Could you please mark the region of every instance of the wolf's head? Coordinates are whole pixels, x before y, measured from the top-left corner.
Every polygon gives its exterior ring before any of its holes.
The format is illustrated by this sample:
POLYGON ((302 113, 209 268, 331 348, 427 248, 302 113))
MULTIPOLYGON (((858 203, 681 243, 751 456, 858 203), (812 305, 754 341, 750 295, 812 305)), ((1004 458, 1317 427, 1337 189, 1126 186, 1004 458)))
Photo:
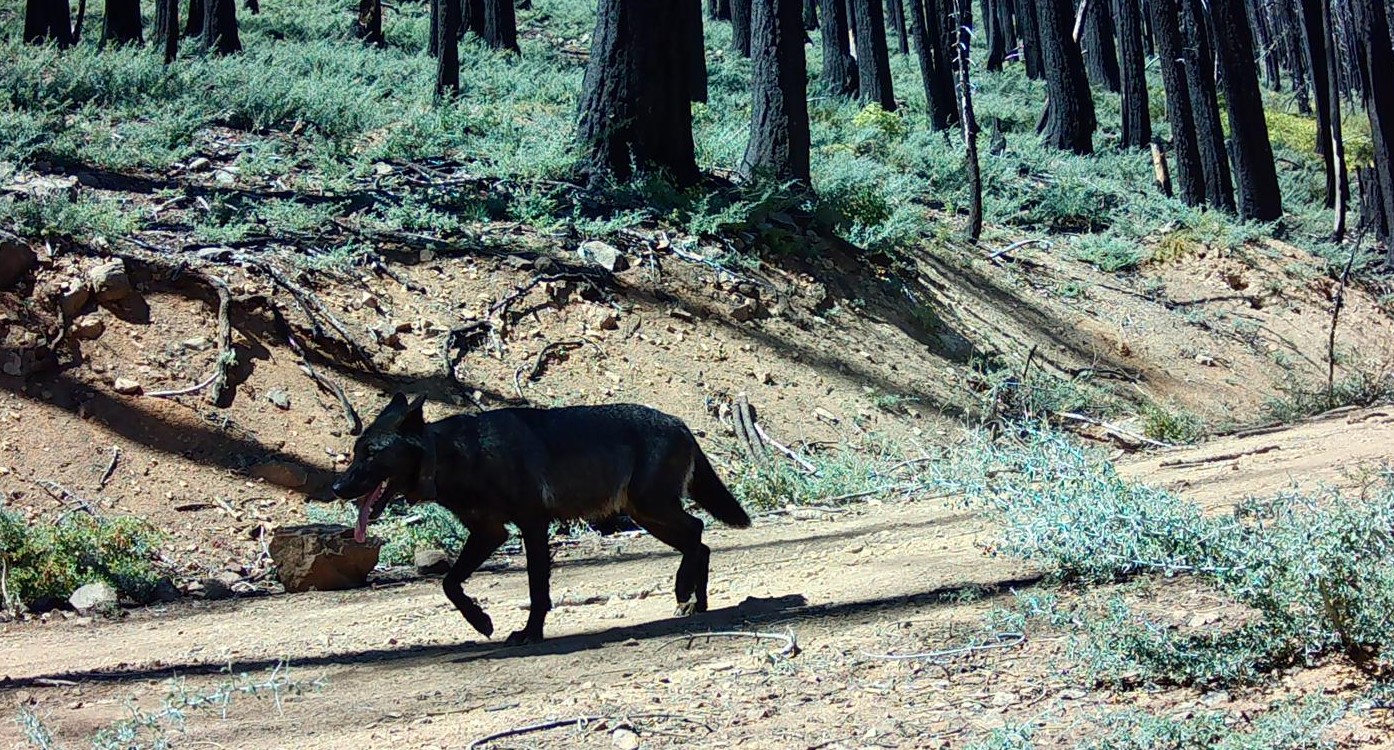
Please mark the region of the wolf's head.
POLYGON ((386 503, 400 493, 406 493, 419 497, 434 497, 435 456, 433 443, 428 439, 422 408, 425 398, 421 396, 409 403, 403 394, 398 393, 356 441, 350 465, 332 486, 334 494, 343 499, 358 499, 358 513, 355 538, 360 543, 365 540, 368 523, 379 515, 386 503))

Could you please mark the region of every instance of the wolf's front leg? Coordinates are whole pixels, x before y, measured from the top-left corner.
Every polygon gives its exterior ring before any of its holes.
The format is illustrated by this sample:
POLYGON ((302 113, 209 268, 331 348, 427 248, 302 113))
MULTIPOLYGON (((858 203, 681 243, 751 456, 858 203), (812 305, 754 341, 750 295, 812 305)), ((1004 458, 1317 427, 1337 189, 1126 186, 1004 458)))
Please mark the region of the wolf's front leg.
POLYGON ((473 572, 508 539, 507 529, 501 525, 475 526, 470 528, 467 540, 456 562, 443 581, 444 594, 461 613, 470 625, 487 638, 493 634, 492 620, 473 599, 464 593, 463 585, 473 572))
POLYGON ((523 630, 514 632, 508 637, 507 642, 513 644, 542 642, 544 621, 551 607, 550 582, 549 524, 544 522, 539 524, 532 524, 520 530, 526 554, 530 601, 530 608, 527 622, 523 630))

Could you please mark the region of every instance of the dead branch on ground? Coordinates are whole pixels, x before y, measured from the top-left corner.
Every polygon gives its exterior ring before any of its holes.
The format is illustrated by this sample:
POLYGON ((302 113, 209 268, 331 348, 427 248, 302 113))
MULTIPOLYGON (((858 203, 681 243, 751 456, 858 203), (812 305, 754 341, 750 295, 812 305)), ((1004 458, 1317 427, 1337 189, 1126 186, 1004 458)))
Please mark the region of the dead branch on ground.
POLYGON ((1236 459, 1243 457, 1263 454, 1280 449, 1281 446, 1274 444, 1253 449, 1238 451, 1195 459, 1185 460, 1172 460, 1164 461, 1159 464, 1159 468, 1187 468, 1236 459))
POLYGON ((297 356, 300 369, 324 391, 336 397, 340 404, 349 428, 349 435, 359 435, 362 430, 361 420, 348 397, 340 386, 318 371, 310 364, 307 354, 295 336, 284 316, 276 305, 269 305, 273 318, 273 327, 279 337, 283 339, 297 356))
POLYGON ((778 652, 772 652, 771 656, 789 658, 798 655, 800 648, 793 632, 783 633, 776 633, 745 631, 716 631, 705 633, 696 633, 669 640, 659 646, 659 651, 676 643, 686 643, 686 647, 690 648, 693 642, 698 639, 725 638, 751 638, 759 640, 775 640, 785 644, 778 652))
POLYGON ((905 660, 938 660, 968 654, 990 650, 1012 648, 1025 642, 1025 634, 1018 632, 994 633, 995 642, 971 645, 963 647, 928 652, 909 654, 878 654, 862 651, 862 656, 874 659, 898 661, 905 660))

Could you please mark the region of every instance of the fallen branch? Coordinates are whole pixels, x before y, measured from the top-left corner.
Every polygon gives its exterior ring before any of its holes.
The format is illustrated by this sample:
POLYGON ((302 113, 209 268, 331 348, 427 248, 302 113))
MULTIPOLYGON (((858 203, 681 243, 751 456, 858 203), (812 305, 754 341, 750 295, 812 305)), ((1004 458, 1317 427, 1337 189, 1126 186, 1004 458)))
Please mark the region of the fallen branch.
POLYGON ((170 398, 178 396, 189 395, 206 389, 218 379, 219 374, 216 370, 204 380, 193 385, 183 388, 167 390, 145 392, 144 395, 150 398, 170 398))
MULTIPOLYGON (((478 750, 495 741, 541 731, 573 726, 584 728, 588 724, 610 720, 616 718, 598 715, 587 715, 548 721, 501 731, 471 742, 467 750, 478 750)), ((652 719, 672 719, 696 725, 706 729, 708 733, 713 732, 712 727, 701 721, 680 715, 661 713, 631 715, 615 723, 622 725, 629 724, 635 720, 652 719)))
POLYGON ((1051 241, 1041 238, 1036 238, 1017 241, 1010 244, 1003 248, 988 255, 986 259, 990 261, 995 260, 1008 255, 1015 250, 1032 245, 1041 245, 1047 250, 1051 249, 1054 245, 1051 241))
POLYGON ((1055 412, 1056 416, 1065 419, 1080 422, 1097 426, 1114 436, 1122 439, 1163 448, 1170 448, 1175 446, 1124 429, 1115 425, 1080 414, 1069 412, 1055 412))
POLYGON ((785 658, 796 656, 800 651, 796 638, 792 632, 786 634, 746 631, 714 631, 714 632, 690 634, 685 636, 669 640, 659 646, 660 650, 676 643, 685 643, 689 648, 694 640, 723 637, 738 638, 751 638, 761 640, 776 640, 785 644, 783 648, 773 654, 785 658))
POLYGON ((752 421, 751 425, 763 441, 772 446, 793 461, 810 474, 817 474, 818 470, 815 466, 800 456, 793 450, 770 437, 766 431, 760 426, 758 422, 752 421))
POLYGON ((367 353, 366 348, 349 333, 346 326, 327 310, 317 297, 293 282, 272 264, 240 254, 237 259, 244 264, 256 269, 267 275, 273 283, 288 292, 309 321, 315 338, 325 338, 325 332, 319 321, 323 320, 340 336, 353 355, 363 363, 374 375, 380 372, 376 364, 367 353))
POLYGON ((865 657, 875 659, 896 661, 905 660, 937 660, 967 654, 997 649, 1012 648, 1025 642, 1025 634, 1018 632, 994 633, 995 642, 929 652, 909 654, 876 654, 864 651, 860 653, 865 657))
POLYGON ((1281 448, 1276 444, 1253 449, 1215 455, 1197 459, 1164 461, 1159 464, 1159 468, 1187 468, 1236 459, 1247 456, 1264 454, 1281 448))
POLYGON ((309 362, 307 354, 289 326, 283 315, 275 305, 270 306, 273 317, 273 328, 299 358, 298 364, 301 370, 317 384, 321 389, 337 398, 343 411, 351 435, 359 435, 362 430, 361 420, 343 389, 336 383, 317 371, 309 362))
POLYGON ((212 386, 210 401, 216 404, 222 403, 227 390, 230 371, 237 361, 236 354, 232 344, 232 327, 230 318, 231 292, 226 282, 216 277, 198 272, 198 277, 214 289, 219 301, 218 312, 218 354, 214 364, 214 369, 208 378, 187 388, 146 392, 145 396, 155 398, 168 398, 196 393, 212 386))
POLYGON ((76 493, 50 480, 35 480, 34 484, 42 489, 66 508, 69 513, 75 510, 80 510, 95 518, 100 516, 89 501, 76 493))
POLYGON ((113 446, 111 450, 111 458, 108 464, 98 482, 98 491, 102 490, 114 475, 121 453, 119 446, 113 446))

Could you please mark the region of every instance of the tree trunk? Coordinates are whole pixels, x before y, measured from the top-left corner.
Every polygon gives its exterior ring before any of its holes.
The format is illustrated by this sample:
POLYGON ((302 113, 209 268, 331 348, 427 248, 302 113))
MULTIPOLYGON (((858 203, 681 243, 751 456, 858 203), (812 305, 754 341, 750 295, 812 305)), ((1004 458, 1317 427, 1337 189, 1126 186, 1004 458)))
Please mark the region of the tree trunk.
MULTIPOLYGON (((960 44, 956 44, 958 77, 958 99, 960 106, 960 120, 965 147, 965 163, 970 194, 970 208, 967 233, 972 242, 977 242, 981 235, 983 220, 983 201, 981 177, 977 144, 978 128, 973 109, 969 59, 970 48, 968 35, 959 35, 960 44)), ((955 0, 956 6, 955 19, 961 28, 967 28, 966 10, 969 0, 955 0)), ((984 13, 984 18, 992 18, 988 13, 984 13)))
POLYGON ((954 101, 954 84, 945 46, 946 37, 943 27, 943 16, 938 0, 910 0, 911 35, 914 39, 925 91, 927 107, 931 117, 932 128, 937 131, 947 130, 958 119, 957 108, 954 101))
POLYGON ((1198 146, 1188 78, 1185 71, 1185 58, 1179 24, 1180 10, 1177 0, 1146 0, 1149 11, 1166 97, 1167 113, 1172 135, 1172 149, 1176 156, 1175 180, 1182 203, 1193 206, 1201 205, 1205 198, 1204 172, 1198 146))
POLYGON ((1038 0, 1037 4, 1043 68, 1048 96, 1043 132, 1046 145, 1080 154, 1092 153, 1092 136, 1096 126, 1094 106, 1080 48, 1073 40, 1073 9, 1067 0, 1038 0))
POLYGON ((105 0, 105 19, 101 41, 102 45, 110 44, 119 45, 130 43, 138 44, 142 42, 142 19, 140 5, 140 0, 105 0))
POLYGON ((801 0, 753 0, 752 19, 753 106, 750 137, 741 167, 741 174, 748 179, 771 179, 781 182, 794 181, 804 186, 811 186, 810 159, 810 135, 807 102, 807 82, 801 0))
POLYGON ((1394 53, 1391 49, 1391 41, 1387 10, 1383 0, 1353 0, 1354 28, 1361 32, 1360 48, 1365 74, 1363 98, 1370 122, 1374 157, 1371 177, 1377 187, 1377 201, 1362 203, 1362 214, 1374 214, 1376 227, 1380 229, 1379 237, 1387 246, 1387 262, 1394 265, 1394 244, 1389 233, 1394 226, 1394 165, 1391 161, 1391 148, 1394 144, 1394 74, 1394 53))
POLYGON ((689 51, 676 15, 651 0, 601 0, 582 92, 578 138, 586 153, 583 168, 591 186, 600 186, 609 177, 625 183, 639 173, 663 173, 679 187, 695 184, 700 176, 695 160, 690 103, 691 62, 684 58, 689 51))
POLYGON ((853 0, 853 19, 859 76, 859 92, 862 103, 877 103, 885 111, 894 111, 896 106, 890 69, 886 33, 886 27, 881 0, 853 0))
POLYGON ((727 21, 731 20, 731 9, 730 0, 707 0, 707 9, 708 17, 712 20, 720 20, 727 21))
POLYGON ((807 31, 812 31, 818 29, 819 22, 818 15, 818 10, 819 0, 803 0, 803 28, 807 31))
MULTIPOLYGON (((1329 110, 1327 118, 1330 141, 1328 179, 1335 178, 1334 190, 1328 187, 1334 213, 1333 228, 1333 242, 1341 242, 1346 232, 1346 217, 1350 196, 1348 175, 1343 142, 1342 117, 1336 45, 1328 42, 1325 46, 1326 90, 1325 104, 1329 110)), ((1321 15, 1321 23, 1328 35, 1327 40, 1334 39, 1334 25, 1330 3, 1324 3, 1318 11, 1321 15)))
MULTIPOLYGON (((517 32, 514 0, 483 0, 484 27, 482 37, 490 48, 518 53, 520 49, 517 40, 517 32)), ((700 21, 700 5, 697 13, 700 21)))
POLYGON ((733 50, 743 57, 750 57, 751 51, 751 22, 752 0, 730 0, 731 7, 732 45, 733 50))
POLYGON ((61 48, 66 48, 72 45, 75 40, 68 0, 26 0, 23 36, 26 43, 34 44, 55 43, 61 48))
POLYGON ((1086 13, 1082 45, 1087 74, 1093 84, 1103 87, 1110 92, 1117 93, 1121 91, 1121 80, 1117 49, 1115 43, 1115 27, 1112 8, 1108 0, 1090 0, 1086 13))
POLYGON ((1235 211, 1232 181, 1219 112, 1213 54, 1211 50, 1210 37, 1201 0, 1181 0, 1184 44, 1183 50, 1194 119, 1205 181, 1205 192, 1208 204, 1213 208, 1229 211, 1235 211))
POLYGON ((1270 140, 1263 112, 1263 100, 1253 54, 1254 43, 1242 0, 1211 0, 1212 27, 1215 48, 1226 93, 1226 106, 1230 128, 1239 214, 1243 220, 1274 222, 1282 216, 1281 194, 1270 140))
POLYGON ((1317 136, 1316 152, 1323 157, 1325 174, 1326 208, 1333 208, 1336 204, 1337 177, 1332 157, 1331 112, 1328 99, 1331 91, 1328 80, 1327 48, 1334 37, 1334 30, 1326 25, 1325 16, 1330 12, 1323 7, 1329 5, 1321 0, 1300 0, 1297 10, 1301 17, 1300 25, 1303 49, 1312 84, 1312 89, 1316 104, 1317 136))
POLYGON ((1121 144, 1124 148, 1147 149, 1151 139, 1150 114, 1142 36, 1141 14, 1138 0, 1114 0, 1113 9, 1117 23, 1120 57, 1122 127, 1121 144))
POLYGON ((162 46, 164 63, 168 65, 177 58, 180 29, 178 16, 179 0, 156 0, 156 10, 154 40, 162 46))
POLYGON ((188 5, 188 16, 185 22, 184 36, 194 38, 201 36, 204 28, 205 4, 204 0, 189 0, 188 5))
POLYGON ((988 54, 985 68, 990 72, 1001 72, 1008 53, 1014 45, 1011 24, 1011 0, 982 0, 982 19, 987 31, 987 44, 988 54))
POLYGON ((436 30, 437 70, 435 88, 436 98, 446 98, 456 96, 460 89, 459 40, 461 21, 461 0, 432 0, 432 10, 437 16, 432 26, 436 30))
POLYGON ((1016 0, 1016 17, 1022 48, 1022 56, 1027 77, 1032 80, 1040 80, 1044 75, 1041 58, 1038 14, 1035 0, 1016 0))
POLYGON ((1273 35, 1272 24, 1274 17, 1267 2, 1257 6, 1254 5, 1253 0, 1246 0, 1252 8, 1253 35, 1258 43, 1258 56, 1263 62, 1268 85, 1273 92, 1281 91, 1280 59, 1282 55, 1282 50, 1273 35))
POLYGON ((899 53, 903 55, 909 55, 909 46, 904 6, 902 0, 886 0, 885 10, 890 14, 891 24, 896 33, 899 53))
POLYGON ((706 102, 708 98, 708 77, 701 0, 677 0, 678 6, 675 12, 680 13, 679 26, 684 33, 684 43, 688 46, 683 54, 689 65, 691 102, 706 102))
POLYGON ((237 53, 242 49, 236 15, 236 0, 204 0, 203 30, 200 36, 200 46, 205 51, 211 51, 219 56, 237 53))
POLYGON ((849 26, 844 0, 819 0, 821 14, 822 66, 820 78, 822 91, 826 95, 836 97, 850 97, 857 95, 858 83, 858 73, 855 59, 850 55, 849 26))
POLYGON ((381 0, 359 0, 357 19, 354 30, 356 36, 366 44, 377 46, 385 46, 385 39, 382 27, 382 9, 381 0))
POLYGON ((463 40, 467 33, 472 33, 480 39, 484 39, 487 32, 487 12, 485 6, 486 0, 460 0, 460 10, 461 16, 459 25, 457 29, 457 38, 463 40))

